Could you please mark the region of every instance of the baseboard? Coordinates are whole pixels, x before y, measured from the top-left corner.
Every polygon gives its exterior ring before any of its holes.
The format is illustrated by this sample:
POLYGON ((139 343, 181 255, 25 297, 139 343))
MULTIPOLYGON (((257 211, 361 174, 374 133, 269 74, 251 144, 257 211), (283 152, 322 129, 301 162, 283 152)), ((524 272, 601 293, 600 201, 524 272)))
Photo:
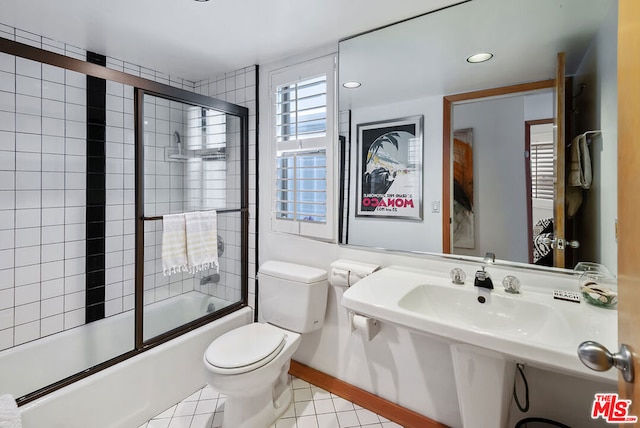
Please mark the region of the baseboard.
POLYGON ((294 376, 326 390, 341 397, 407 428, 446 428, 447 426, 375 395, 369 392, 349 384, 343 381, 300 363, 293 360, 291 362, 289 373, 294 376))

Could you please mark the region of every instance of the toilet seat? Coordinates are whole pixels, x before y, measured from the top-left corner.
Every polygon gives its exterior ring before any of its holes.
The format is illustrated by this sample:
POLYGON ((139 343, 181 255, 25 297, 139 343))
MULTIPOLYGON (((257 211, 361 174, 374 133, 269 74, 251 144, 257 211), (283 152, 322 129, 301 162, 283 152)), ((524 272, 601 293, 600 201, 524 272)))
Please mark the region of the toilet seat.
POLYGON ((266 364, 275 358, 286 344, 286 333, 282 330, 269 324, 253 323, 238 328, 222 335, 211 343, 205 353, 205 359, 210 365, 210 370, 217 373, 228 374, 236 374, 245 373, 256 369, 266 364))

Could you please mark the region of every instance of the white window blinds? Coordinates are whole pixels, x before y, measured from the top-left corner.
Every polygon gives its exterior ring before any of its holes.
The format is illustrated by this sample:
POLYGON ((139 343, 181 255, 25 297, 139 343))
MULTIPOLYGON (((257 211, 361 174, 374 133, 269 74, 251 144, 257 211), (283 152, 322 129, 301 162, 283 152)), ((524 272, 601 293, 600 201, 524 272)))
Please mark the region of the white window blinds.
POLYGON ((549 142, 535 143, 531 143, 530 152, 531 174, 532 198, 539 199, 554 200, 554 165, 553 150, 554 152, 553 142, 549 142))
POLYGON ((285 152, 278 156, 277 160, 276 199, 276 217, 280 219, 326 223, 327 212, 326 185, 326 150, 321 150, 294 152, 285 152))
POLYGON ((326 75, 279 86, 277 90, 277 102, 276 115, 277 141, 299 140, 326 136, 327 126, 327 96, 326 92, 327 86, 326 75))
POLYGON ((270 86, 273 96, 272 110, 273 132, 273 197, 272 230, 331 240, 335 239, 333 206, 334 182, 333 176, 334 114, 335 71, 334 64, 335 58, 333 55, 275 71, 271 76, 270 86))

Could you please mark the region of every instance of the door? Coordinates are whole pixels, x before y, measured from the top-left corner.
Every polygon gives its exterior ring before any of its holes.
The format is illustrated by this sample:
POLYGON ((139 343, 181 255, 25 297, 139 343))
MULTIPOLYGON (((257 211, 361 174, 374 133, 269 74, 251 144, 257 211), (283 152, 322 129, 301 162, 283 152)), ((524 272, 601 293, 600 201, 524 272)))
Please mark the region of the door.
POLYGON ((565 268, 565 253, 564 249, 565 235, 565 185, 566 181, 565 164, 565 152, 566 148, 565 137, 565 52, 559 52, 557 59, 557 66, 555 84, 556 109, 555 156, 555 176, 556 180, 554 184, 554 235, 555 240, 554 251, 554 267, 565 268))
MULTIPOLYGON (((640 223, 637 216, 640 211, 640 199, 637 194, 640 183, 640 145, 638 141, 640 134, 640 61, 637 54, 640 44, 640 3, 636 0, 620 0, 618 6, 618 162, 618 240, 618 271, 619 305, 618 309, 619 343, 626 343, 634 353, 634 373, 640 373, 640 329, 640 248, 640 223)), ((625 382, 619 377, 619 393, 621 397, 632 400, 631 415, 640 416, 640 381, 630 384, 625 382)))

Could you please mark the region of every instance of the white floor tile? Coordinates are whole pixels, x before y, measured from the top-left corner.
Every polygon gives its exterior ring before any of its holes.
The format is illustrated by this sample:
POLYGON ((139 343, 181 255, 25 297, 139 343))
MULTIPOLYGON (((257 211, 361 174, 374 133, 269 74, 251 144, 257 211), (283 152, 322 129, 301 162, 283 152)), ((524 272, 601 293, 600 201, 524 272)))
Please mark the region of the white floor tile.
POLYGON ((318 425, 317 420, 315 415, 310 415, 312 416, 308 416, 298 417, 296 420, 297 428, 318 428, 318 425))
POLYGON ((293 398, 294 402, 304 401, 308 401, 312 400, 312 393, 310 388, 305 388, 301 389, 294 389, 293 392, 293 398))
POLYGON ((311 386, 309 383, 303 380, 296 378, 295 377, 292 381, 292 386, 295 391, 295 389, 304 388, 310 388, 311 386))
POLYGON ((352 411, 336 412, 338 419, 340 428, 357 427, 361 427, 356 414, 354 410, 350 410, 352 411))
POLYGON ((320 400, 314 400, 314 405, 316 410, 316 414, 320 414, 335 413, 335 409, 333 404, 333 400, 329 399, 322 399, 320 400))
POLYGON ((340 397, 336 397, 332 399, 336 412, 351 411, 355 410, 354 409, 354 404, 340 397))
MULTIPOLYGON (((402 428, 401 426, 373 412, 356 405, 323 389, 312 385, 305 381, 292 377, 291 387, 293 398, 291 404, 279 419, 269 428, 402 428)), ((182 401, 171 407, 138 428, 221 428, 224 416, 225 396, 214 390, 208 385, 187 397, 182 401)))
POLYGON ((388 421, 390 422, 383 422, 382 425, 383 428, 403 428, 402 426, 394 422, 388 421))
POLYGON ((171 423, 169 424, 168 428, 190 428, 191 422, 193 418, 193 416, 177 416, 179 417, 174 417, 171 419, 171 423))
POLYGON ((375 424, 379 424, 380 422, 380 418, 379 420, 378 415, 373 412, 366 409, 358 409, 360 410, 356 410, 356 413, 359 421, 361 425, 375 424))
POLYGON ((217 399, 204 399, 206 400, 202 400, 198 401, 197 406, 195 410, 195 414, 208 414, 208 413, 212 414, 216 411, 217 405, 217 399))
POLYGON ((174 418, 184 416, 194 416, 196 408, 198 402, 189 401, 185 401, 178 404, 175 410, 174 414, 174 418))
POLYGON ((327 399, 331 398, 331 393, 323 389, 318 387, 313 386, 311 387, 312 395, 314 400, 318 400, 327 399))
POLYGON ((316 414, 315 409, 313 402, 314 401, 306 401, 302 402, 296 402, 294 403, 295 413, 296 417, 314 415, 316 414))
POLYGON ((171 421, 171 419, 154 419, 148 422, 147 428, 168 428, 171 421))
POLYGON ((214 416, 212 412, 211 414, 205 414, 195 415, 191 423, 190 428, 210 428, 214 416))
POLYGON ((317 415, 317 419, 319 428, 340 428, 339 422, 336 413, 330 413, 328 414, 317 415))

